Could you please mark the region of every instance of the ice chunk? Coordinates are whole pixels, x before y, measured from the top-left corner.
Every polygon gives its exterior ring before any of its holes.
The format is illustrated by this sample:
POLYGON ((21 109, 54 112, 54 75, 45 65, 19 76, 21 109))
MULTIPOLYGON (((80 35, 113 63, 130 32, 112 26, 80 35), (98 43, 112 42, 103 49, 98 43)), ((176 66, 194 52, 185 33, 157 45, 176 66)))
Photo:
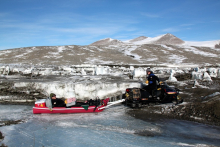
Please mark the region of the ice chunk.
POLYGON ((210 76, 206 71, 203 76, 203 80, 206 81, 212 81, 211 77, 210 76))

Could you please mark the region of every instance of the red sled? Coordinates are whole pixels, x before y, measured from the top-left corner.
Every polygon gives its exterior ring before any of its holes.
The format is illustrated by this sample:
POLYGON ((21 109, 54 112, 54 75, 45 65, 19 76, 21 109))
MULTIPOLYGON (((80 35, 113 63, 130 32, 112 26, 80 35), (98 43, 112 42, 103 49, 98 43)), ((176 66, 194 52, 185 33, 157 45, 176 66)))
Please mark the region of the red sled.
POLYGON ((35 102, 35 106, 33 108, 33 114, 50 113, 86 113, 101 112, 105 109, 105 105, 106 107, 108 102, 109 102, 109 98, 104 99, 106 100, 102 100, 102 104, 97 106, 93 105, 94 106, 84 105, 79 106, 65 107, 57 107, 51 108, 51 109, 46 106, 46 99, 42 99, 35 102))

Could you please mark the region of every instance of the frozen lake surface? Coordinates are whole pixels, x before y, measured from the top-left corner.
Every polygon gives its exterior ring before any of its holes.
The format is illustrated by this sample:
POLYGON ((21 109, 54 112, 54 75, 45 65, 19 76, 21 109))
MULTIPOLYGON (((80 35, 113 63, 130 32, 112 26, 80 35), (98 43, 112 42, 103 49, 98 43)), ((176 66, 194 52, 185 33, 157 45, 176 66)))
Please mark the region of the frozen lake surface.
POLYGON ((52 147, 69 146, 92 146, 96 147, 119 146, 133 147, 142 146, 161 146, 165 147, 176 146, 220 146, 220 127, 201 124, 187 121, 175 120, 150 121, 148 122, 140 120, 126 114, 126 112, 130 109, 121 105, 114 106, 107 109, 100 113, 78 114, 42 114, 32 115, 32 106, 12 105, 0 105, 0 120, 24 120, 24 122, 19 124, 0 127, 0 130, 5 137, 3 141, 0 144, 4 143, 6 145, 10 147, 25 147, 30 146, 37 147, 48 146, 52 147))

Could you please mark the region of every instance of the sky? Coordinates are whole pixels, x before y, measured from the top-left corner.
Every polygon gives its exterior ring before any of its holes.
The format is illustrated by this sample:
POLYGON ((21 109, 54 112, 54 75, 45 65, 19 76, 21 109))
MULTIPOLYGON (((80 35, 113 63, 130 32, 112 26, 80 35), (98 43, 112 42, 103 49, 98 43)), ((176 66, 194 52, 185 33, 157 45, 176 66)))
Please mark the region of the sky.
POLYGON ((136 38, 140 36, 153 37, 168 33, 172 34, 185 41, 201 41, 220 40, 220 0, 136 0, 0 0, 0 50, 16 48, 22 47, 39 46, 77 45, 88 45, 96 41, 106 38, 111 38, 123 41, 136 38))

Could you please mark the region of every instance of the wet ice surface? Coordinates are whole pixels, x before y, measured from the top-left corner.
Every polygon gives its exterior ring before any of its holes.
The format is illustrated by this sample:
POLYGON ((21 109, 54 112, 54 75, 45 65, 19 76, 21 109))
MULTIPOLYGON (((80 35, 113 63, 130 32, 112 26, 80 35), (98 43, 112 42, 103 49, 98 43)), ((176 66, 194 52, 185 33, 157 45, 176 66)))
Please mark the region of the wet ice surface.
POLYGON ((0 144, 4 143, 6 145, 11 147, 16 146, 53 146, 51 147, 68 146, 122 146, 132 147, 141 146, 207 146, 211 145, 218 146, 220 143, 220 127, 205 125, 188 121, 168 120, 149 122, 136 119, 124 113, 130 109, 121 105, 120 105, 109 108, 100 113, 78 114, 46 114, 32 115, 32 106, 8 105, 0 105, 0 112, 1 119, 16 120, 22 119, 27 120, 23 123, 9 126, 0 127, 0 130, 5 137, 3 141, 0 144))
POLYGON ((33 106, 17 105, 0 105, 0 121, 4 121, 11 120, 15 121, 18 120, 24 120, 30 118, 32 115, 32 108, 33 106))

